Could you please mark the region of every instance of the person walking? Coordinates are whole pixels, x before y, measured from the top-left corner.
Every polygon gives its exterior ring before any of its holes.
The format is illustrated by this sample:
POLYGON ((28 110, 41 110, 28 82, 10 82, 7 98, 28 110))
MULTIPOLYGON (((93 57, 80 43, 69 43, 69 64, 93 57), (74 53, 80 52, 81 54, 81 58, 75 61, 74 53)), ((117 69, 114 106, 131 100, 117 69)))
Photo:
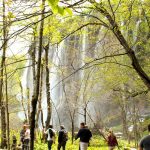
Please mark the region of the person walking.
POLYGON ((80 125, 80 129, 77 134, 75 139, 78 140, 76 139, 80 138, 80 142, 79 146, 80 148, 78 149, 83 150, 87 150, 89 142, 92 137, 92 135, 91 131, 87 128, 86 127, 84 122, 83 121, 80 125))
POLYGON ((115 147, 119 145, 118 144, 117 139, 112 130, 109 130, 109 135, 108 133, 107 141, 109 149, 110 150, 114 150, 115 147))
POLYGON ((17 144, 17 139, 15 135, 13 135, 12 138, 12 143, 11 150, 16 150, 17 144))
POLYGON ((25 126, 25 130, 24 143, 24 150, 29 150, 29 146, 30 138, 30 132, 29 125, 27 123, 25 126))
POLYGON ((26 128, 25 130, 25 124, 24 124, 20 132, 20 139, 22 150, 24 150, 24 140, 26 128))
POLYGON ((68 135, 67 131, 66 131, 64 126, 62 125, 61 124, 60 129, 58 136, 58 150, 62 149, 61 148, 61 146, 63 150, 65 150, 67 139, 68 141, 68 135))
POLYGON ((139 144, 139 150, 150 150, 150 123, 148 126, 148 130, 149 134, 141 139, 140 143, 139 144))
POLYGON ((47 131, 45 131, 45 134, 49 135, 47 137, 48 146, 48 150, 51 150, 52 148, 52 146, 55 142, 55 130, 54 130, 52 125, 49 125, 49 129, 48 127, 47 131))

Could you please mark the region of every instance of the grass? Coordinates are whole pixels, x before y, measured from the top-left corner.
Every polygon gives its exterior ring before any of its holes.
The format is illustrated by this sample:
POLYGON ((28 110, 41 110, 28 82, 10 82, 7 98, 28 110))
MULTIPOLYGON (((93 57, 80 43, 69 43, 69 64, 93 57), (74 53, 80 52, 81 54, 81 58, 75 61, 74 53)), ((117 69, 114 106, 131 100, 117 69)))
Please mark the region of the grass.
MULTIPOLYGON (((107 143, 99 136, 94 136, 90 142, 90 147, 89 145, 88 150, 108 150, 107 143)), ((66 150, 78 150, 79 148, 79 140, 75 141, 74 140, 74 144, 71 144, 71 142, 69 139, 66 146, 66 150)), ((39 140, 35 142, 35 150, 46 150, 47 148, 47 144, 45 143, 41 143, 39 140)), ((118 142, 119 142, 120 150, 122 150, 126 147, 127 148, 133 147, 133 143, 129 145, 128 144, 126 141, 119 139, 118 142)), ((57 150, 57 144, 58 146, 57 140, 55 144, 53 144, 52 150, 57 150)), ((116 146, 116 150, 118 149, 116 146)))
MULTIPOLYGON (((90 147, 89 145, 88 150, 108 150, 107 144, 102 137, 98 135, 94 135, 91 141, 90 142, 90 147)), ((35 144, 35 148, 33 149, 38 150, 45 150, 49 149, 47 147, 47 143, 42 143, 40 139, 41 136, 39 132, 36 136, 35 144)), ((79 148, 79 140, 74 141, 74 144, 71 144, 71 138, 70 136, 66 146, 66 150, 78 150, 79 148)), ((120 139, 118 139, 119 147, 120 145, 120 150, 124 150, 124 148, 132 148, 134 147, 134 143, 128 144, 128 142, 124 140, 120 139)), ((12 135, 16 135, 17 139, 17 141, 18 145, 20 141, 19 130, 18 132, 16 131, 11 130, 10 138, 11 140, 11 144, 12 142, 12 135)), ((56 137, 56 142, 57 143, 53 144, 52 150, 57 150, 57 144, 58 146, 57 139, 59 137, 56 137)), ((117 146, 115 150, 119 149, 117 148, 117 146)))

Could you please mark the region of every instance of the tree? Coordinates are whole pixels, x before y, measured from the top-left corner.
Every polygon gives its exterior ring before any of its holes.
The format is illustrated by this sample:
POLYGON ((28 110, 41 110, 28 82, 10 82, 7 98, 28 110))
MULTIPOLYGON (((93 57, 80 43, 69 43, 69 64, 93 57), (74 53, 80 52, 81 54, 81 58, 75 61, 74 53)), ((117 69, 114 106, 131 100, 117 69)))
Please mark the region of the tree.
POLYGON ((32 108, 31 117, 30 128, 31 130, 30 135, 31 139, 30 144, 30 150, 33 150, 34 148, 34 136, 35 122, 35 118, 37 103, 39 95, 39 90, 40 80, 41 64, 41 57, 43 45, 42 46, 43 42, 43 34, 44 18, 45 4, 45 0, 42 0, 42 4, 41 17, 42 20, 40 24, 39 37, 39 44, 38 55, 37 66, 36 81, 34 88, 32 99, 32 108))
POLYGON ((36 117, 37 115, 36 120, 36 126, 38 129, 39 118, 41 114, 41 119, 42 127, 44 127, 43 115, 42 104, 42 95, 43 89, 42 91, 43 87, 43 72, 44 68, 43 70, 43 64, 41 64, 41 68, 40 81, 40 87, 39 91, 40 89, 39 94, 38 105, 38 109, 37 113, 36 117))
POLYGON ((50 90, 50 80, 49 79, 50 77, 48 64, 49 62, 49 40, 48 43, 46 46, 45 48, 44 46, 45 52, 45 63, 46 77, 46 88, 47 102, 47 116, 46 123, 46 127, 47 129, 50 123, 51 117, 52 107, 51 103, 50 90))
MULTIPOLYGON (((134 50, 130 45, 128 41, 127 41, 125 37, 122 33, 120 29, 121 27, 117 22, 118 18, 116 17, 118 17, 116 12, 121 4, 122 4, 122 8, 124 4, 130 5, 127 2, 127 1, 120 3, 122 2, 114 3, 116 2, 112 3, 109 0, 104 2, 102 1, 98 2, 94 0, 90 0, 84 1, 81 0, 81 1, 76 2, 75 6, 81 3, 82 3, 81 8, 83 7, 87 8, 87 13, 84 8, 83 11, 79 11, 75 9, 74 10, 82 15, 87 16, 93 18, 93 20, 95 24, 98 23, 106 28, 112 32, 126 52, 131 61, 131 65, 132 65, 134 70, 135 70, 142 80, 149 90, 150 86, 150 77, 149 77, 147 72, 143 69, 136 55, 134 50), (116 11, 114 7, 113 9, 113 4, 117 4, 116 11), (95 14, 94 15, 92 15, 88 13, 93 11, 95 14), (86 2, 88 2, 92 5, 88 6, 86 5, 86 2), (103 16, 103 17, 101 20, 98 15, 103 16)), ((55 6, 57 6, 58 0, 56 3, 56 1, 53 3, 51 3, 52 7, 55 6)), ((75 5, 69 5, 71 4, 67 3, 67 7, 72 7, 75 5)), ((82 26, 82 28, 88 25, 92 25, 92 23, 89 23, 84 26, 82 26)), ((131 6, 132 6, 133 2, 130 2, 131 6)), ((129 13, 132 13, 130 10, 129 13)), ((136 2, 135 4, 137 4, 136 2)), ((138 9, 137 7, 136 9, 138 9)), ((81 29, 80 27, 79 29, 81 29)))
POLYGON ((0 78, 1 76, 0 81, 0 99, 1 115, 1 126, 2 130, 0 131, 2 131, 1 135, 2 133, 1 140, 1 148, 5 148, 7 146, 6 139, 6 122, 5 109, 5 105, 3 91, 3 84, 4 86, 3 80, 4 76, 5 60, 6 55, 7 43, 7 28, 8 28, 7 25, 6 17, 5 12, 6 14, 5 5, 5 1, 3 0, 3 43, 4 45, 2 53, 1 65, 0 78))

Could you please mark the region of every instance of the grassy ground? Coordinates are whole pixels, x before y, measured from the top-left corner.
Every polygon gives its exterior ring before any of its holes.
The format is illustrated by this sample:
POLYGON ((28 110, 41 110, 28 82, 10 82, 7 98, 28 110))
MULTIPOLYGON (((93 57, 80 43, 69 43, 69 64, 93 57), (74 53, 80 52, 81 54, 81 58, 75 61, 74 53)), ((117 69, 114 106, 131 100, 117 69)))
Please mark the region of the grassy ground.
MULTIPOLYGON (((103 139, 103 138, 98 135, 94 135, 91 141, 90 140, 90 145, 88 149, 89 150, 108 150, 107 144, 103 139)), ((35 149, 36 150, 45 150, 49 149, 47 147, 47 143, 42 143, 40 139, 41 135, 40 133, 38 134, 36 134, 35 149)), ((66 146, 66 150, 78 150, 79 144, 79 140, 75 141, 74 140, 74 144, 71 144, 71 138, 70 136, 66 146)), ((120 150, 124 150, 124 148, 134 148, 134 144, 133 143, 129 144, 124 140, 118 139, 119 144, 120 148, 120 150)), ((20 139, 19 132, 21 131, 15 132, 17 131, 11 131, 10 139, 11 139, 10 143, 12 144, 12 135, 16 135, 17 137, 17 142, 18 144, 20 143, 20 139)), ((57 150, 57 144, 58 146, 57 140, 57 136, 56 138, 56 142, 53 146, 53 149, 51 150, 57 150)), ((115 150, 119 149, 117 148, 117 146, 115 150)))
MULTIPOLYGON (((104 140, 99 137, 101 136, 94 136, 90 143, 90 145, 88 149, 89 150, 108 150, 108 148, 106 142, 104 140)), ((75 141, 73 145, 72 145, 70 140, 69 139, 66 146, 66 150, 78 150, 79 144, 79 140, 75 141)), ((47 144, 42 143, 39 141, 35 143, 35 149, 38 150, 46 150, 47 148, 47 144)), ((126 147, 131 148, 129 147, 133 147, 133 144, 128 145, 127 142, 119 139, 118 142, 119 142, 120 150, 122 150, 126 147)), ((51 150, 57 150, 57 142, 53 145, 53 149, 51 150)), ((118 149, 116 146, 116 150, 118 149)))

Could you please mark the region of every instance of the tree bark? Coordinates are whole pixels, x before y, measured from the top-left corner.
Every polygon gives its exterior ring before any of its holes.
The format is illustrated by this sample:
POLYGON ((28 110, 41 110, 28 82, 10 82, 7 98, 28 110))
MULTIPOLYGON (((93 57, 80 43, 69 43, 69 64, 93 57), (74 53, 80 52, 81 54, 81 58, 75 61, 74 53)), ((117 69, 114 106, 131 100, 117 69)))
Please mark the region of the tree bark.
POLYGON ((10 135, 9 122, 9 109, 8 96, 8 92, 7 79, 7 72, 6 63, 5 66, 5 86, 6 100, 6 112, 7 126, 7 149, 10 150, 10 135))
POLYGON ((45 62, 46 76, 46 88, 47 102, 47 116, 46 123, 46 127, 47 129, 50 123, 51 118, 51 114, 52 110, 51 111, 52 107, 51 102, 50 91, 50 87, 49 72, 48 64, 49 60, 49 52, 48 54, 49 48, 49 42, 48 45, 44 48, 45 50, 45 62))
POLYGON ((72 124, 71 133, 71 141, 73 145, 74 139, 74 120, 75 119, 71 120, 71 126, 72 124))
POLYGON ((6 123, 5 108, 5 104, 3 98, 3 81, 4 69, 5 61, 5 57, 7 46, 7 27, 6 29, 7 25, 6 27, 7 22, 6 24, 5 8, 5 1, 3 0, 3 42, 4 44, 2 54, 1 64, 0 79, 0 100, 1 116, 1 148, 5 148, 7 146, 6 137, 6 123))
POLYGON ((32 98, 32 107, 31 116, 30 131, 31 129, 30 136, 31 140, 30 141, 30 150, 34 150, 34 137, 35 121, 35 117, 37 104, 39 93, 40 78, 41 62, 42 48, 43 38, 43 34, 44 18, 45 4, 45 0, 42 0, 42 6, 41 15, 41 19, 42 21, 40 23, 39 38, 39 46, 38 53, 37 68, 36 81, 34 89, 34 92, 32 98))
POLYGON ((123 130, 123 134, 125 138, 128 138, 128 129, 127 118, 127 114, 125 109, 123 105, 122 107, 121 110, 122 118, 121 116, 122 120, 123 130))
MULTIPOLYGON (((33 84, 34 89, 33 93, 35 91, 36 83, 36 77, 37 79, 36 74, 36 35, 37 29, 35 26, 33 29, 33 38, 34 36, 33 44, 31 46, 31 50, 32 64, 32 68, 33 80, 33 84)), ((30 93, 28 93, 28 117, 30 118, 29 121, 30 122, 31 122, 31 118, 30 107, 30 93)), ((34 93, 33 94, 34 96, 34 93)), ((32 97, 33 99, 33 96, 32 97)))
POLYGON ((87 109, 87 105, 85 105, 84 110, 84 122, 86 125, 87 121, 87 114, 86 116, 87 109))
MULTIPOLYGON (((43 64, 41 64, 41 69, 40 82, 40 88, 38 102, 38 109, 36 123, 36 127, 38 127, 38 122, 40 114, 40 112, 42 116, 42 93, 43 81, 43 64)), ((43 120, 42 122, 42 127, 43 125, 43 120)), ((44 117, 40 117, 42 118, 44 117)))

